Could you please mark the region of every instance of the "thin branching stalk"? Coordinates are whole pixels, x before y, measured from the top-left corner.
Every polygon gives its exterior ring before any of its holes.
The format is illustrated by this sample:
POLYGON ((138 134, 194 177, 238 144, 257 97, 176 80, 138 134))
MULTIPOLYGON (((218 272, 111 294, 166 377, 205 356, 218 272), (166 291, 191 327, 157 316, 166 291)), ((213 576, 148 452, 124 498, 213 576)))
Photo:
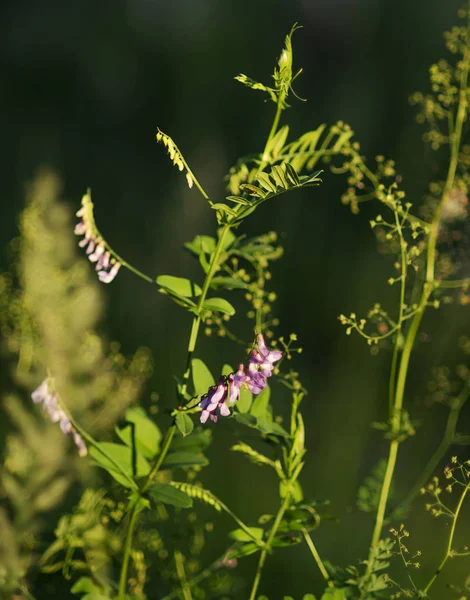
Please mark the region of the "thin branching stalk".
POLYGON ((437 578, 444 567, 447 561, 452 555, 452 546, 455 534, 457 522, 459 517, 462 506, 466 496, 470 488, 470 480, 465 486, 463 490, 453 516, 450 532, 445 554, 442 560, 437 569, 424 589, 424 594, 426 594, 434 583, 437 578))
MULTIPOLYGON (((139 492, 138 496, 132 505, 126 536, 124 551, 123 562, 121 568, 118 600, 124 600, 127 586, 127 575, 134 529, 136 524, 137 515, 139 511, 139 500, 147 490, 161 467, 169 449, 174 435, 176 431, 176 425, 173 423, 167 431, 161 450, 157 459, 139 492)), ((197 314, 193 319, 188 345, 186 370, 184 374, 183 383, 181 394, 184 398, 191 370, 191 358, 194 352, 198 336, 201 319, 201 312, 213 277, 218 267, 218 263, 230 225, 226 225, 223 229, 221 233, 211 261, 208 273, 206 275, 197 307, 197 314)))
POLYGON ((278 511, 266 542, 266 547, 261 552, 254 579, 250 595, 248 600, 255 600, 265 562, 272 543, 280 525, 283 517, 290 503, 290 494, 287 493, 278 511))
POLYGON ((470 394, 470 380, 465 385, 458 397, 451 400, 451 405, 447 419, 444 435, 439 445, 429 460, 415 484, 406 497, 396 510, 404 509, 408 507, 424 486, 434 472, 436 468, 443 458, 454 441, 460 413, 470 394))
POLYGON ((392 481, 396 464, 399 444, 398 434, 400 429, 406 382, 411 354, 424 312, 431 294, 435 287, 435 266, 437 254, 436 250, 440 220, 445 201, 454 184, 459 157, 459 150, 461 145, 463 124, 465 120, 468 103, 467 94, 469 63, 469 49, 467 45, 462 63, 462 71, 460 83, 460 95, 454 130, 450 132, 450 161, 443 194, 430 226, 427 249, 426 264, 426 279, 423 285, 418 311, 413 318, 404 343, 402 354, 400 359, 391 418, 391 439, 385 474, 380 494, 373 533, 371 541, 367 571, 369 575, 371 571, 373 552, 379 541, 381 536, 392 481))

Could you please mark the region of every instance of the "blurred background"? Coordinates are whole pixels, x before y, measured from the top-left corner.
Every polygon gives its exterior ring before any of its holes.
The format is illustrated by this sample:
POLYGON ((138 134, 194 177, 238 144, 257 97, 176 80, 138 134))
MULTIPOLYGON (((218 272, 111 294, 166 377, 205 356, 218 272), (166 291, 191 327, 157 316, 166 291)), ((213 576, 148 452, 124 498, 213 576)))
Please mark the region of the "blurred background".
MULTIPOLYGON (((443 178, 446 157, 424 146, 407 97, 416 90, 428 91, 428 66, 446 54, 441 33, 456 23, 460 0, 287 0, 269 1, 162 0, 83 1, 79 2, 4 0, 0 8, 0 111, 2 192, 0 230, 2 271, 8 267, 7 243, 18 234, 18 217, 25 204, 25 186, 42 167, 50 168, 62 179, 62 196, 75 211, 87 187, 91 187, 98 226, 112 247, 145 273, 200 277, 197 263, 181 246, 197 234, 214 234, 214 214, 195 189, 191 190, 154 138, 158 126, 172 137, 212 198, 224 197, 223 176, 240 155, 262 151, 273 117, 273 104, 233 80, 240 72, 267 84, 287 33, 296 21, 304 27, 294 35, 294 66, 304 68, 295 90, 307 103, 291 98, 291 108, 284 114, 294 136, 339 119, 351 124, 367 158, 382 154, 395 160, 410 202, 420 203, 430 180, 443 178)), ((377 300, 393 308, 398 290, 385 284, 393 272, 392 260, 379 255, 368 222, 379 210, 368 204, 357 217, 339 202, 347 182, 327 172, 322 186, 265 204, 244 227, 249 236, 277 230, 286 254, 273 270, 272 284, 279 296, 274 310, 280 319, 279 335, 296 332, 304 350, 295 364, 309 393, 304 405, 309 454, 302 481, 306 496, 331 500, 329 511, 339 522, 325 522, 314 537, 322 556, 344 567, 366 557, 373 519, 355 509, 357 488, 387 450, 387 444, 369 423, 385 418, 390 354, 386 349, 374 357, 362 339, 346 336, 337 316, 354 311, 361 317, 377 300)), ((140 345, 150 348, 155 372, 141 397, 144 405, 152 392, 158 392, 161 411, 174 403, 173 373, 181 373, 191 318, 150 286, 123 269, 114 283, 104 289, 107 307, 99 329, 109 340, 119 340, 123 353, 132 354, 140 345)), ((426 406, 427 382, 435 366, 466 362, 458 347, 458 337, 470 333, 469 307, 446 306, 424 318, 422 335, 412 360, 406 402, 412 418, 420 421, 417 435, 400 448, 395 497, 404 497, 442 436, 447 410, 443 405, 426 406)), ((247 521, 276 508, 275 482, 270 475, 227 451, 236 438, 233 427, 223 424, 214 431, 214 443, 207 454, 214 466, 201 477, 207 487, 226 500, 247 521)), ((295 597, 322 589, 305 547, 278 551, 268 562, 261 590, 274 600, 288 593, 295 597)), ((446 522, 431 520, 419 498, 413 506, 412 547, 423 551, 421 576, 425 582, 444 551, 446 522)), ((227 340, 201 337, 197 351, 217 373, 223 362, 237 363, 239 349, 227 340)), ((206 551, 208 563, 221 553, 227 542, 216 527, 206 551)), ((52 591, 46 577, 38 576, 34 597, 47 599, 52 591)), ((470 569, 463 559, 447 567, 462 582, 470 569)), ((435 598, 451 598, 444 576, 436 587, 435 598)), ((248 576, 254 571, 255 559, 246 559, 239 569, 248 576)), ((470 414, 463 414, 458 431, 469 432, 470 414)), ((468 534, 469 506, 461 526, 468 534)), ((451 451, 468 459, 467 447, 451 451)), ((4 369, 4 392, 11 385, 4 369)))

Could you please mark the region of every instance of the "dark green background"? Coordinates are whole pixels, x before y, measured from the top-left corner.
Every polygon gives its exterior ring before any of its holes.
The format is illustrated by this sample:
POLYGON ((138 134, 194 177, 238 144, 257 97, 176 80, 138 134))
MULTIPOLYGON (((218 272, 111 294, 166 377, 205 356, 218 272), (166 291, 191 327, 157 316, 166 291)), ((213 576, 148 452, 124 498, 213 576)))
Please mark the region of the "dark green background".
MULTIPOLYGON (((441 32, 455 23, 459 0, 294 0, 286 1, 146 0, 76 2, 4 0, 0 9, 0 113, 2 186, 0 236, 3 245, 17 232, 17 216, 23 205, 24 185, 41 165, 54 168, 63 180, 65 197, 77 208, 86 186, 91 186, 100 230, 120 254, 147 273, 198 277, 197 266, 181 246, 196 234, 214 232, 214 214, 194 189, 190 191, 154 139, 157 126, 173 137, 212 198, 223 198, 222 177, 240 154, 262 151, 275 107, 233 80, 239 71, 267 83, 286 34, 296 21, 305 27, 294 35, 294 62, 305 69, 295 88, 308 102, 293 101, 285 117, 295 134, 341 119, 351 124, 367 157, 383 154, 395 159, 410 201, 419 203, 430 179, 442 177, 445 158, 424 147, 407 96, 416 89, 427 90, 427 66, 444 55, 441 32)), ((354 509, 356 488, 388 448, 369 423, 385 417, 389 355, 386 351, 373 358, 362 340, 346 336, 336 317, 342 312, 363 314, 377 301, 394 300, 396 291, 385 284, 392 271, 392 263, 377 254, 368 221, 379 209, 369 206, 356 218, 338 201, 346 181, 326 172, 322 187, 276 200, 260 209, 243 230, 254 235, 273 229, 281 232, 286 255, 274 271, 282 335, 295 330, 305 350, 296 364, 310 393, 305 402, 309 455, 302 480, 307 496, 332 499, 331 511, 341 522, 324 524, 315 538, 322 555, 343 565, 365 558, 372 525, 370 518, 354 509)), ((151 388, 159 391, 163 407, 174 402, 172 374, 182 370, 191 318, 151 287, 124 271, 108 289, 108 334, 130 352, 140 345, 150 346, 156 363, 151 388)), ((406 403, 413 417, 423 420, 417 436, 401 448, 397 476, 397 497, 413 482, 440 435, 446 415, 445 407, 424 408, 422 402, 431 368, 454 357, 458 334, 470 333, 468 308, 448 307, 423 320, 427 343, 420 341, 411 364, 406 403)), ((231 423, 215 427, 215 443, 209 452, 214 466, 203 475, 204 483, 248 520, 276 508, 275 484, 270 475, 226 451, 235 438, 231 423)), ((305 547, 280 551, 269 561, 261 588, 272 599, 319 590, 320 580, 305 547)), ((444 550, 445 521, 432 521, 417 501, 411 546, 425 551, 421 563, 434 566, 444 550)), ((216 372, 223 362, 237 363, 239 352, 228 341, 201 338, 197 352, 216 372)), ((212 535, 208 561, 224 550, 225 538, 212 535)), ((461 580, 469 571, 468 562, 452 563, 461 580)), ((435 598, 448 599, 444 585, 436 587, 435 598)), ((248 559, 240 569, 253 573, 254 560, 248 559)), ((274 406, 283 413, 281 396, 274 406)))

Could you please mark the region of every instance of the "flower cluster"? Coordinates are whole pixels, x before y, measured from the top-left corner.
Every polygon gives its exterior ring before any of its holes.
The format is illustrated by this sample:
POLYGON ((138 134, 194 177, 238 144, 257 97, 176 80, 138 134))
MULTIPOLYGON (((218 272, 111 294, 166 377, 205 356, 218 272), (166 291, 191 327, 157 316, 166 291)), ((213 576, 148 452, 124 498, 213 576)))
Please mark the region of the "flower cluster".
POLYGON ((230 415, 230 410, 227 404, 227 400, 232 406, 239 398, 242 387, 246 388, 256 395, 260 393, 267 385, 267 378, 272 375, 274 368, 274 363, 280 360, 282 356, 282 352, 278 350, 268 350, 262 334, 257 335, 257 350, 252 350, 248 362, 247 369, 242 363, 236 372, 221 377, 216 385, 210 388, 208 392, 202 398, 199 406, 202 410, 200 419, 201 423, 205 423, 209 417, 213 422, 217 422, 217 409, 221 417, 230 415))
POLYGON ((99 279, 104 283, 109 283, 113 281, 121 267, 121 263, 115 258, 107 247, 105 242, 99 233, 96 227, 93 215, 93 204, 91 200, 90 191, 82 197, 82 206, 76 215, 82 219, 75 227, 74 234, 84 236, 79 243, 79 247, 86 247, 86 253, 89 259, 92 263, 96 263, 96 269, 99 279))
POLYGON ((60 427, 64 434, 68 435, 72 435, 74 441, 77 447, 80 456, 85 456, 87 453, 87 449, 83 439, 72 425, 69 419, 62 408, 57 393, 50 390, 50 378, 46 378, 32 394, 32 399, 36 404, 41 403, 44 410, 48 415, 49 419, 54 423, 60 422, 60 427))

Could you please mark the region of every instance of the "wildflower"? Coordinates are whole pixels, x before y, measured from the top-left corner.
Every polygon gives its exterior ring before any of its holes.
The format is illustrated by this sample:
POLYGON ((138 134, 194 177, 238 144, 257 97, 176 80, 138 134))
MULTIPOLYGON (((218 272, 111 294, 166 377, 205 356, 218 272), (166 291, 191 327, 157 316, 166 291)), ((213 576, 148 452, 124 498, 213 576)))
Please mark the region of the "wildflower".
POLYGON ((89 192, 82 197, 82 206, 76 214, 82 220, 75 226, 74 233, 77 235, 84 235, 83 239, 79 241, 79 246, 86 249, 86 253, 89 259, 92 263, 96 263, 96 270, 100 281, 104 283, 109 283, 113 281, 119 271, 121 264, 118 259, 112 256, 112 252, 108 249, 105 242, 99 233, 96 227, 93 214, 93 205, 89 192))
POLYGON ((237 371, 219 379, 218 384, 210 389, 207 394, 203 396, 199 405, 202 410, 200 421, 204 424, 209 417, 212 421, 217 422, 216 412, 218 408, 220 416, 227 416, 231 414, 227 404, 227 398, 231 405, 239 400, 242 387, 246 388, 256 395, 267 387, 267 378, 273 375, 274 363, 282 359, 282 352, 278 350, 268 350, 262 334, 257 335, 257 350, 252 350, 248 362, 247 370, 241 363, 237 371))
POLYGON ((238 400, 240 396, 240 391, 243 384, 249 378, 244 372, 244 365, 240 364, 237 373, 232 373, 228 376, 228 380, 230 388, 230 396, 229 400, 230 404, 234 404, 238 400))
POLYGON ((73 426, 60 404, 60 400, 58 394, 50 390, 51 378, 46 378, 32 394, 32 401, 37 404, 42 403, 43 410, 46 412, 51 422, 55 423, 59 422, 62 432, 67 435, 71 435, 77 447, 80 456, 84 456, 88 453, 85 443, 82 438, 73 426))
POLYGON ((226 403, 228 388, 224 377, 221 377, 217 385, 210 388, 208 393, 203 398, 199 404, 202 410, 200 419, 201 423, 205 423, 209 417, 215 424, 218 418, 215 411, 218 409, 221 416, 226 416, 230 415, 230 411, 226 403))

